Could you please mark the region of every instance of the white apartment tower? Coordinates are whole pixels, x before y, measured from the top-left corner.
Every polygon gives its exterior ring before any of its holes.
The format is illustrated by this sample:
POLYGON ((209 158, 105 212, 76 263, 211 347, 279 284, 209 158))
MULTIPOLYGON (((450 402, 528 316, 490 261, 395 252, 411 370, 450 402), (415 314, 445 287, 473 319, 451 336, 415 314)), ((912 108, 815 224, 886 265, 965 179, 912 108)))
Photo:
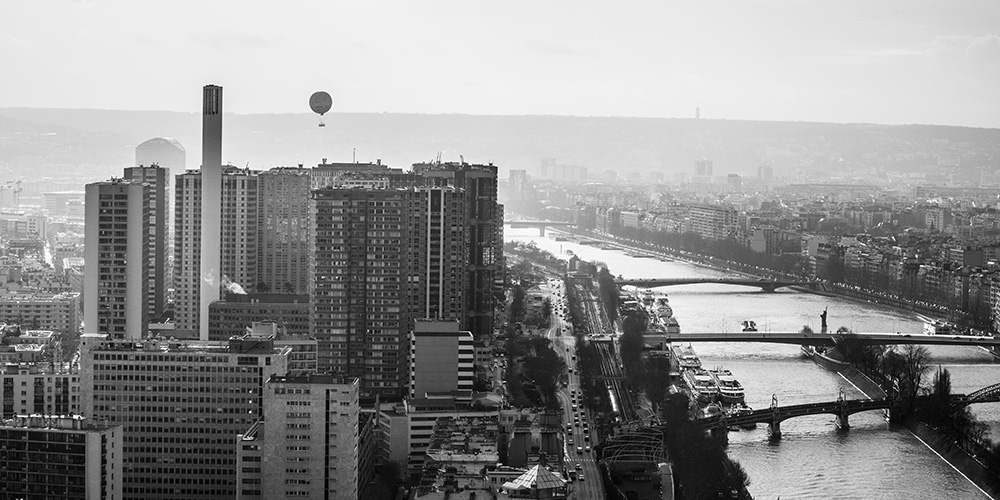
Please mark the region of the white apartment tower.
POLYGON ((301 497, 357 500, 359 476, 359 382, 357 378, 344 379, 329 375, 275 376, 269 378, 263 390, 264 417, 238 438, 236 448, 238 461, 237 476, 239 487, 237 496, 239 500, 301 497))
POLYGON ((150 317, 157 318, 163 314, 167 299, 167 289, 171 286, 168 271, 169 249, 168 226, 171 215, 169 199, 170 187, 170 169, 154 165, 124 168, 124 180, 148 184, 150 192, 150 213, 149 220, 150 232, 149 255, 149 278, 148 306, 150 317))
POLYGON ((110 335, 115 338, 141 338, 147 329, 149 319, 148 296, 149 291, 150 189, 148 184, 129 182, 119 179, 86 185, 85 220, 85 259, 87 263, 84 276, 84 322, 86 331, 110 335))

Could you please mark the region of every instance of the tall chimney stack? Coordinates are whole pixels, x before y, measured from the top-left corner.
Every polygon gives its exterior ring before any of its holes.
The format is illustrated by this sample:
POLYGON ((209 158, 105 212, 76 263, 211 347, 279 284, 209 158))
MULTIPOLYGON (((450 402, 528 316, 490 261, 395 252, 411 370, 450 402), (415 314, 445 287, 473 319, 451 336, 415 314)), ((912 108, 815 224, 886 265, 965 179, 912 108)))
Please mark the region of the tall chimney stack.
POLYGON ((208 341, 209 305, 220 298, 221 272, 221 214, 222 174, 222 86, 206 85, 203 89, 203 116, 201 186, 201 217, 199 338, 208 341))

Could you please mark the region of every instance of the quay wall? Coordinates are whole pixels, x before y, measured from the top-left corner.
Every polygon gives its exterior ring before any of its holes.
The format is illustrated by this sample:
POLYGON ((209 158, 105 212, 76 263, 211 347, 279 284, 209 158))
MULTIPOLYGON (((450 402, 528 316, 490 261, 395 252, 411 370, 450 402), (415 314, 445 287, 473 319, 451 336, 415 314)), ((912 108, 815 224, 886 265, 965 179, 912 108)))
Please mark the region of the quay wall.
POLYGON ((953 440, 946 436, 941 434, 924 424, 913 419, 907 419, 903 424, 927 446, 967 477, 988 495, 995 500, 1000 500, 1000 478, 993 474, 953 440))

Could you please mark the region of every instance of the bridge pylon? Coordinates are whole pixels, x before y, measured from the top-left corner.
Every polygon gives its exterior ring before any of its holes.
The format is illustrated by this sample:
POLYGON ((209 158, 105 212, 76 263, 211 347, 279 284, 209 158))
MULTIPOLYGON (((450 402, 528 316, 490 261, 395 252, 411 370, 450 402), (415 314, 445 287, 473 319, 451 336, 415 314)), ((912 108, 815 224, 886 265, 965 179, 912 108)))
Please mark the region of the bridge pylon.
POLYGON ((781 439, 781 430, 780 426, 781 420, 779 417, 778 400, 776 394, 772 395, 771 411, 772 413, 769 425, 769 433, 771 439, 781 439))
POLYGON ((836 422, 839 428, 845 430, 850 428, 849 417, 849 413, 847 409, 847 400, 842 388, 838 396, 838 404, 840 408, 838 412, 836 422))

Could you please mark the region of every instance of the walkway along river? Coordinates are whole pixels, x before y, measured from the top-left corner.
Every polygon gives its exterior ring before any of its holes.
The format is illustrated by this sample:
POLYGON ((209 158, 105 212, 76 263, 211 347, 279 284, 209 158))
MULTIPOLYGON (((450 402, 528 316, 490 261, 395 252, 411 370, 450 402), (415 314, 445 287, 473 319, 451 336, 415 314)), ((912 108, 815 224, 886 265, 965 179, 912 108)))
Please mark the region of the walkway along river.
MULTIPOLYGON (((879 411, 851 415, 851 430, 839 430, 832 415, 800 417, 782 422, 782 440, 770 442, 765 424, 755 430, 730 433, 729 453, 746 467, 752 482, 749 490, 758 499, 898 499, 902 500, 973 499, 990 498, 902 427, 890 426, 879 411)), ((744 320, 754 320, 761 331, 797 331, 806 324, 819 331, 819 314, 827 307, 831 329, 845 326, 857 331, 920 333, 923 325, 913 314, 848 299, 781 290, 772 294, 753 288, 726 285, 704 284, 664 287, 683 331, 737 331, 744 320)), ((773 394, 781 405, 835 400, 842 389, 849 400, 866 396, 838 374, 827 371, 801 355, 798 345, 739 343, 695 343, 694 347, 707 368, 722 366, 732 371, 746 389, 746 403, 755 408, 768 408, 773 394)), ((569 250, 583 259, 605 262, 614 274, 627 278, 658 277, 724 277, 726 273, 682 262, 632 257, 621 252, 539 237, 536 229, 505 229, 506 240, 534 241, 539 247, 566 258, 569 250)), ((1000 367, 989 354, 977 347, 931 347, 933 360, 952 371, 953 393, 968 393, 1000 380, 1000 367)), ((992 426, 994 439, 1000 438, 1000 404, 975 405, 973 412, 992 426)))

